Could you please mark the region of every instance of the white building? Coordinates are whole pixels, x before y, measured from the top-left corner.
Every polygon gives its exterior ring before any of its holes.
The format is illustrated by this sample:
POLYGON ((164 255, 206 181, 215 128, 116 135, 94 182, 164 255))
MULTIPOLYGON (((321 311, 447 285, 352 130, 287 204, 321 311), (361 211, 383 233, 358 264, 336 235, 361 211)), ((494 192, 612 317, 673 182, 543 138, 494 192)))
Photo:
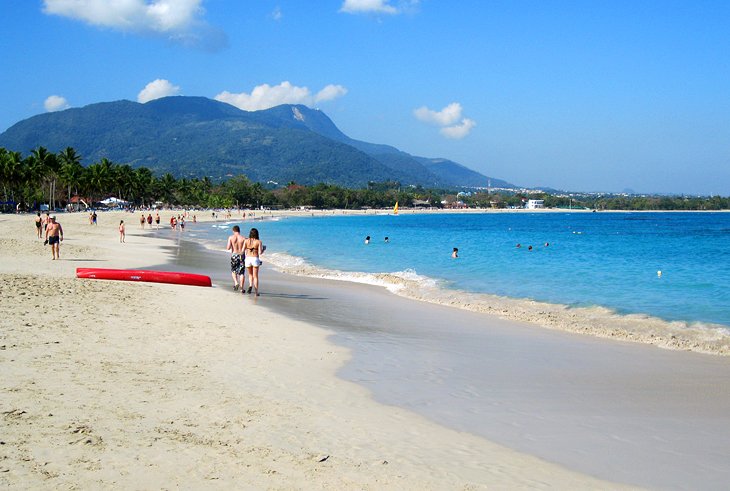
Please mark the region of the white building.
POLYGON ((530 209, 540 209, 544 208, 544 200, 531 199, 526 202, 525 208, 530 209))

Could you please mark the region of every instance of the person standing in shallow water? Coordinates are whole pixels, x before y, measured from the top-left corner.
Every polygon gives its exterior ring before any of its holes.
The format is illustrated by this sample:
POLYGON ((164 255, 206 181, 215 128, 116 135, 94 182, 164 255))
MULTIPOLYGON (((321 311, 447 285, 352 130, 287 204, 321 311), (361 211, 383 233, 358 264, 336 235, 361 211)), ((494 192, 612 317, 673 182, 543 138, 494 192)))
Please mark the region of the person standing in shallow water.
POLYGON ((255 289, 256 296, 259 296, 259 268, 262 264, 260 257, 263 253, 264 249, 261 241, 259 238, 259 234, 257 228, 252 228, 250 231, 249 236, 244 242, 245 258, 244 262, 249 276, 249 287, 247 293, 251 293, 252 288, 255 289))
POLYGON ((242 292, 244 291, 245 277, 244 252, 244 244, 245 238, 240 235, 240 228, 237 224, 232 227, 232 234, 228 239, 226 250, 232 253, 230 262, 232 278, 234 282, 234 291, 240 288, 242 292))

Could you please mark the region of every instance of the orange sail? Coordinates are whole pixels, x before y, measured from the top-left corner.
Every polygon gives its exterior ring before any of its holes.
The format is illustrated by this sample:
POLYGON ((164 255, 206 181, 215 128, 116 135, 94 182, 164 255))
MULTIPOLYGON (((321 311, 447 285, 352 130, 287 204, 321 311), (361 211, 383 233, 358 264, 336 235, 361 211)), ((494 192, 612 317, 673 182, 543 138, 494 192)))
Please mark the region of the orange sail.
POLYGON ((393 210, 393 214, 397 215, 398 213, 398 202, 396 202, 393 210))

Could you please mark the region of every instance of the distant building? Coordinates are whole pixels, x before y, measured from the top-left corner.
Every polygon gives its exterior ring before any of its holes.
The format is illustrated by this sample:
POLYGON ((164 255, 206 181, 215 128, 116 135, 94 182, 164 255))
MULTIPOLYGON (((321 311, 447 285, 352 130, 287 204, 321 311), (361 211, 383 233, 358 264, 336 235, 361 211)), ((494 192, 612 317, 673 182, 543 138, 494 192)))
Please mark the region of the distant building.
POLYGON ((530 209, 540 209, 544 208, 544 200, 531 199, 526 202, 525 208, 530 209))

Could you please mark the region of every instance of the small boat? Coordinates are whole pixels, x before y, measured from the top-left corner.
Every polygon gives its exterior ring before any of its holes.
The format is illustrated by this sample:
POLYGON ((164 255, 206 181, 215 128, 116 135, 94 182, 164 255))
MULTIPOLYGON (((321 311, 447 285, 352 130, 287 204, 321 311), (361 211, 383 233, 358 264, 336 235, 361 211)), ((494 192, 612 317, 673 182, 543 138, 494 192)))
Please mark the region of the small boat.
POLYGON ((212 286, 211 277, 192 273, 145 270, 118 269, 96 268, 77 268, 76 274, 77 278, 128 281, 134 281, 164 283, 209 287, 212 286))

